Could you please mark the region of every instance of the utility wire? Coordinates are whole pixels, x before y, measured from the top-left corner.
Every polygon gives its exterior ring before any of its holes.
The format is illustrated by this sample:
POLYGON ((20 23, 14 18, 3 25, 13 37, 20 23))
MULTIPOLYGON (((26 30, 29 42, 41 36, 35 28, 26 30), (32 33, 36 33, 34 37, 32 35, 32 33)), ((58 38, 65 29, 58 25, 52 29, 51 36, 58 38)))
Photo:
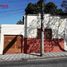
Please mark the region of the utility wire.
POLYGON ((23 13, 23 10, 18 10, 20 11, 10 12, 9 12, 1 14, 0 15, 4 15, 7 14, 5 15, 10 14, 8 15, 18 13, 20 12, 23 13))
POLYGON ((9 16, 18 14, 22 14, 23 16, 23 10, 22 9, 19 9, 15 10, 11 10, 4 12, 6 11, 2 12, 0 12, 1 13, 0 16, 0 17, 9 15, 9 16))
MULTIPOLYGON (((9 7, 8 4, 10 5, 11 4, 14 5, 15 4, 16 5, 17 2, 17 5, 20 4, 21 6, 23 6, 23 4, 25 4, 25 3, 23 3, 23 0, 8 0, 8 1, 4 1, 4 2, 2 1, 2 2, 0 1, 0 5, 3 5, 6 4, 9 7), (13 2, 14 4, 12 4, 13 2), (23 3, 23 4, 22 3, 23 3), (22 4, 22 5, 21 4, 22 4)), ((4 6, 5 7, 5 6, 4 6)))
POLYGON ((0 19, 4 17, 10 16, 19 15, 21 14, 23 17, 23 13, 21 12, 16 12, 14 13, 8 14, 0 15, 0 19))
POLYGON ((12 10, 0 11, 0 15, 1 13, 5 13, 16 12, 24 9, 20 8, 18 9, 12 10))
POLYGON ((2 0, 0 3, 14 3, 24 1, 22 0, 12 0, 4 1, 2 0))

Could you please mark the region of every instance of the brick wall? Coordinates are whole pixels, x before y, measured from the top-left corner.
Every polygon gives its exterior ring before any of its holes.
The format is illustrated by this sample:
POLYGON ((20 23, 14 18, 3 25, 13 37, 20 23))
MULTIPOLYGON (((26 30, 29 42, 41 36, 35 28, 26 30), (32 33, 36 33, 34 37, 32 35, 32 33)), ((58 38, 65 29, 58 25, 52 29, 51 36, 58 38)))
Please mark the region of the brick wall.
MULTIPOLYGON (((64 40, 62 39, 58 39, 46 40, 44 38, 44 52, 60 52, 64 51, 64 40)), ((27 44, 25 44, 26 46, 25 45, 26 49, 25 53, 40 53, 40 39, 32 38, 28 38, 27 40, 27 44)), ((25 40, 25 42, 26 42, 26 41, 25 40)))

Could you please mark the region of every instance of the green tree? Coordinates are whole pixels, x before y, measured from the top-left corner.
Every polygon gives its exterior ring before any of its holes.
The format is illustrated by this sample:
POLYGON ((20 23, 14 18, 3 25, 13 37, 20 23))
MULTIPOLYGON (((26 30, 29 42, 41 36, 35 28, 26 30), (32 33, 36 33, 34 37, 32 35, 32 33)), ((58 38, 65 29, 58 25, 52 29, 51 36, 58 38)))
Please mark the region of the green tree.
POLYGON ((38 13, 37 6, 35 4, 29 3, 26 8, 25 10, 25 14, 37 14, 38 13))
POLYGON ((41 0, 39 0, 36 4, 37 5, 37 9, 39 14, 41 12, 42 7, 45 9, 45 2, 41 2, 41 0), (43 6, 42 6, 43 5, 43 6))
POLYGON ((50 2, 46 4, 45 9, 45 13, 55 14, 57 9, 57 6, 52 2, 50 2))
MULTIPOLYGON (((33 4, 34 3, 29 3, 27 6, 25 10, 25 14, 37 14, 41 12, 41 0, 39 0, 37 3, 33 4)), ((43 3, 44 13, 56 14, 64 12, 61 10, 63 9, 58 9, 56 5, 52 2, 48 2, 47 5, 44 1, 43 3)))
POLYGON ((57 9, 56 12, 56 14, 60 14, 64 13, 62 9, 57 9))
MULTIPOLYGON (((33 4, 34 3, 29 3, 26 8, 25 10, 25 14, 36 14, 40 13, 41 9, 41 0, 39 0, 37 3, 33 4)), ((43 4, 45 8, 45 3, 43 3, 43 4)))
POLYGON ((20 19, 16 24, 24 24, 24 15, 21 21, 20 19))

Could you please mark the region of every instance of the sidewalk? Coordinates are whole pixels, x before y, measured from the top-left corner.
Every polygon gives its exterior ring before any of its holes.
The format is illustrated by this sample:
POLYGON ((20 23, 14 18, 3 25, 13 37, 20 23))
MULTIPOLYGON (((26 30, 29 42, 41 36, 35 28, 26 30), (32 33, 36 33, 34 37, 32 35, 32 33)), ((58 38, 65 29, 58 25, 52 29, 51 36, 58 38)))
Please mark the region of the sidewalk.
POLYGON ((36 55, 37 54, 32 55, 34 54, 22 54, 24 53, 20 54, 12 54, 0 55, 0 62, 3 61, 16 61, 28 59, 33 59, 31 60, 36 59, 34 60, 39 59, 46 59, 50 58, 48 59, 55 58, 60 58, 64 57, 62 58, 67 57, 67 52, 56 52, 54 53, 44 53, 42 57, 41 55, 41 57, 36 55))

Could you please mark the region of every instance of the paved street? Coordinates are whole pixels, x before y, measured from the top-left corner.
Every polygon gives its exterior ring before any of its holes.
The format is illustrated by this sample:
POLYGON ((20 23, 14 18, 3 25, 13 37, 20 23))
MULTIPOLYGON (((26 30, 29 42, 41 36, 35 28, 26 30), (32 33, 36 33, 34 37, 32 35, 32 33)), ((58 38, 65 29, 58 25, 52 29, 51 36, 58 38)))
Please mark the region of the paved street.
POLYGON ((55 53, 44 53, 42 57, 39 56, 35 54, 34 55, 32 54, 22 54, 24 53, 18 54, 12 54, 0 55, 0 61, 15 61, 25 59, 29 59, 33 58, 31 59, 38 58, 47 58, 60 57, 67 57, 67 52, 57 52, 55 53))
POLYGON ((54 59, 48 60, 50 59, 47 60, 43 59, 45 60, 41 60, 33 61, 27 60, 23 61, 25 60, 21 61, 17 61, 5 62, 0 62, 0 67, 67 67, 67 58, 63 58, 61 59, 54 59))
POLYGON ((67 67, 67 52, 58 52, 56 53, 44 53, 42 57, 36 55, 28 54, 12 54, 0 55, 0 67, 10 67, 8 66, 13 67, 36 67, 34 66, 39 67, 64 67, 62 66, 67 67))

